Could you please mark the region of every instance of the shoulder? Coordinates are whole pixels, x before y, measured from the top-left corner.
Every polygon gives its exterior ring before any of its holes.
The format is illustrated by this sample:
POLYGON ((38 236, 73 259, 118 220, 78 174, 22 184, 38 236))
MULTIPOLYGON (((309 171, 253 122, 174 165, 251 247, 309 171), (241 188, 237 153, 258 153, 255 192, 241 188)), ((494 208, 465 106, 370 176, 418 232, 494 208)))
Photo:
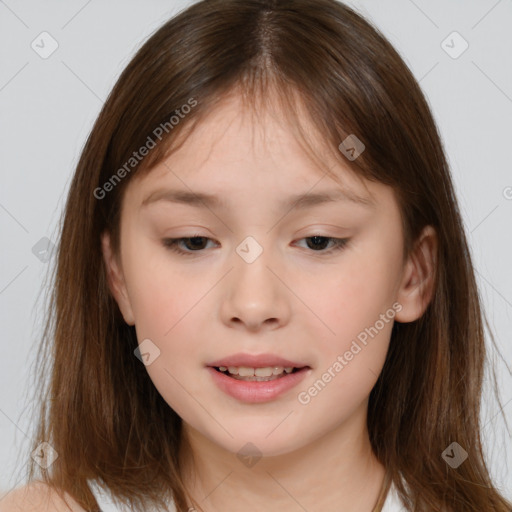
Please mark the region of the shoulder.
POLYGON ((37 481, 4 493, 0 494, 0 512, 87 512, 82 508, 69 495, 65 494, 66 502, 58 494, 42 481, 37 481))

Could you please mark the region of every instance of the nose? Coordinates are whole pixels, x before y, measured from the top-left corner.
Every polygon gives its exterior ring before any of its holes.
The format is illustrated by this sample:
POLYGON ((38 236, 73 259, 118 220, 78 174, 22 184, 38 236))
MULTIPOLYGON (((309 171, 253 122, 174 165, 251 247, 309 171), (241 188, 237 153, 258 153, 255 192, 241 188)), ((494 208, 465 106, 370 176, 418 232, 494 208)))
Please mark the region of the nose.
POLYGON ((264 251, 256 260, 249 263, 236 254, 233 259, 234 267, 225 279, 222 294, 220 313, 223 322, 231 328, 254 332, 266 329, 273 330, 282 327, 288 323, 290 315, 290 292, 285 283, 286 279, 276 262, 270 261, 269 251, 264 251))

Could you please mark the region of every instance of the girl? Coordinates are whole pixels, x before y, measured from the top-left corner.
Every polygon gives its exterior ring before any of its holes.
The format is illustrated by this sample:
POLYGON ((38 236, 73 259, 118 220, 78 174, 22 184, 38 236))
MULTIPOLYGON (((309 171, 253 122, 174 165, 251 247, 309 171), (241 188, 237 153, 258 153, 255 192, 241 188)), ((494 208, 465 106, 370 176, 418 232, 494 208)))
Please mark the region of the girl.
POLYGON ((27 493, 40 497, 42 486, 52 491, 53 510, 108 510, 133 509, 227 511, 232 509, 295 511, 509 511, 511 506, 492 484, 481 448, 479 409, 485 351, 482 314, 472 264, 444 152, 432 115, 413 75, 386 39, 354 11, 334 0, 202 0, 169 21, 148 40, 125 69, 104 106, 83 150, 69 193, 58 254, 52 310, 45 333, 41 379, 51 376, 44 392, 27 493))

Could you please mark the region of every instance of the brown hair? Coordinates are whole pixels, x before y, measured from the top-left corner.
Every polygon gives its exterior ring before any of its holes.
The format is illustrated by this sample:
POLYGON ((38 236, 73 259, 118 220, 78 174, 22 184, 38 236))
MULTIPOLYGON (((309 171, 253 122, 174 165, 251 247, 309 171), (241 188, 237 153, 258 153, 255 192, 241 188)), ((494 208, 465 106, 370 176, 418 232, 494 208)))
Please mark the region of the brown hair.
POLYGON ((388 471, 408 511, 509 511, 511 507, 492 484, 482 451, 479 418, 485 356, 483 317, 468 246, 441 140, 426 100, 408 67, 381 33, 347 6, 332 0, 202 0, 167 22, 149 38, 124 70, 108 98, 86 142, 68 193, 48 318, 38 356, 41 387, 39 421, 33 448, 47 440, 60 456, 45 472, 31 462, 29 480, 40 470, 41 478, 57 491, 66 491, 88 510, 98 509, 86 480, 101 479, 113 494, 134 510, 144 510, 149 503, 165 507, 164 497, 171 489, 178 510, 187 510, 193 501, 184 488, 178 454, 182 442, 180 418, 159 395, 146 370, 133 353, 137 343, 134 327, 126 325, 109 290, 100 242, 101 233, 110 230, 115 251, 119 250, 120 207, 125 187, 133 177, 149 171, 173 149, 221 99, 237 90, 255 111, 264 107, 269 90, 276 92, 283 110, 299 128, 304 121, 296 112, 300 103, 333 155, 361 177, 393 186, 401 210, 405 235, 405 256, 424 227, 431 224, 438 233, 439 249, 436 258, 435 293, 419 321, 394 324, 385 366, 369 398, 368 427, 373 450, 388 471), (349 162, 337 148, 349 133, 363 141, 367 149, 355 160, 349 162), (454 470, 440 456, 454 440, 470 454, 468 460, 454 470), (150 138, 156 143, 143 160, 132 162, 133 156, 150 138), (180 109, 189 112, 176 123, 169 121, 180 109))

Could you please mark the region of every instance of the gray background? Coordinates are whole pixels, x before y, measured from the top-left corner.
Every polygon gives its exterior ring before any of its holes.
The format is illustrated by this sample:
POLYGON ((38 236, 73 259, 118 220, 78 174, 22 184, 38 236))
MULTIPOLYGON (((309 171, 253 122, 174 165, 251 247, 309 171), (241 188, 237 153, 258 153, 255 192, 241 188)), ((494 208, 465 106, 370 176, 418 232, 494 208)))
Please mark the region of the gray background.
MULTIPOLYGON (((45 274, 54 260, 45 261, 45 237, 56 243, 58 222, 79 153, 107 94, 137 48, 160 25, 190 1, 30 1, 0 0, 0 221, 2 240, 0 268, 1 353, 0 364, 0 491, 19 485, 25 461, 18 456, 25 452, 33 421, 27 411, 27 396, 32 392, 31 367, 41 329, 45 274), (30 46, 34 40, 39 52, 51 49, 49 36, 38 36, 45 30, 58 44, 57 50, 45 60, 30 46), (44 250, 36 256, 32 250, 34 246, 44 250)), ((489 321, 504 359, 491 350, 498 371, 503 407, 509 423, 512 419, 511 365, 512 261, 511 225, 512 213, 512 176, 510 158, 512 107, 512 1, 362 0, 348 2, 377 26, 396 47, 420 82, 439 126, 450 163, 476 267, 478 281, 489 321), (456 30, 470 46, 460 55, 464 42, 449 34, 456 30)), ((512 443, 487 380, 482 418, 492 474, 498 486, 512 499, 512 479, 508 466, 512 460, 512 443)))

